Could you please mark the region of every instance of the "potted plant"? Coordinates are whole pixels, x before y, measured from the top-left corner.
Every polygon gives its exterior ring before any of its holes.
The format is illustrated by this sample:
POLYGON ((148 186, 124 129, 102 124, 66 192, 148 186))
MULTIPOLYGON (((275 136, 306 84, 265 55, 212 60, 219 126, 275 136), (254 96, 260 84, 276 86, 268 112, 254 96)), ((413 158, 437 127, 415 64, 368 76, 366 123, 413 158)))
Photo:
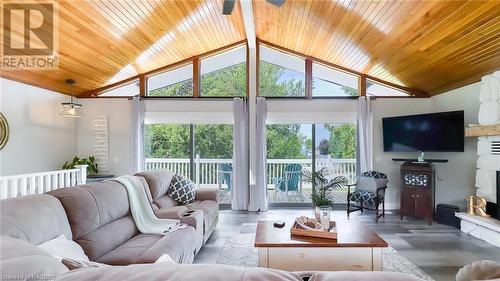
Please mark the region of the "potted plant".
POLYGON ((97 164, 95 161, 95 157, 94 156, 90 156, 87 158, 80 158, 76 156, 70 161, 64 162, 63 169, 73 169, 77 165, 88 165, 87 169, 90 176, 91 175, 96 174, 98 173, 98 169, 97 164))
POLYGON ((313 172, 309 170, 303 170, 302 174, 305 182, 314 182, 315 186, 311 196, 311 200, 315 207, 315 212, 316 218, 319 218, 320 208, 325 207, 332 208, 334 203, 329 197, 328 194, 329 190, 334 189, 339 189, 344 187, 347 182, 346 176, 336 176, 332 178, 328 178, 328 173, 325 167, 320 170, 313 172))

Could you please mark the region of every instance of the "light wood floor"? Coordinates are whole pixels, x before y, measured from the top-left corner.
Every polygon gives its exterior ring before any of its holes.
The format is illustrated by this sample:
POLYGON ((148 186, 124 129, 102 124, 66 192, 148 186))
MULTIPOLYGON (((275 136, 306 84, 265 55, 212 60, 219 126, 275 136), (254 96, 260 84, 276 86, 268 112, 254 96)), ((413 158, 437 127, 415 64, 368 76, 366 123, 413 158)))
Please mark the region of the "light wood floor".
MULTIPOLYGON (((402 255, 415 264, 437 281, 453 281, 458 269, 475 261, 482 260, 500 260, 500 249, 465 234, 453 227, 438 224, 428 225, 422 220, 411 218, 400 220, 398 214, 388 214, 375 225, 373 212, 365 211, 364 215, 357 212, 351 214, 351 220, 361 221, 378 234, 402 255)), ((241 233, 249 233, 254 228, 249 228, 247 224, 253 224, 262 219, 272 219, 276 220, 292 218, 302 215, 312 216, 312 208, 305 209, 273 209, 263 213, 241 212, 226 210, 221 211, 219 224, 209 240, 195 258, 195 263, 215 263, 227 239, 241 233)), ((334 220, 346 220, 345 210, 337 210, 332 213, 334 220)))

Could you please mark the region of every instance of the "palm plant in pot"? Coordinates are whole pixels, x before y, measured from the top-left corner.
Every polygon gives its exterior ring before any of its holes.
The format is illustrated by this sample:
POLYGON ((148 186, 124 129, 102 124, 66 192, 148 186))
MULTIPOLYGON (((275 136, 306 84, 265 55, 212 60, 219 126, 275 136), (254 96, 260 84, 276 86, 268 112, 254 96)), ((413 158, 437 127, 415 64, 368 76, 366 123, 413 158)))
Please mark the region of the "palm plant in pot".
POLYGON ((311 196, 311 200, 315 207, 315 214, 318 219, 319 216, 320 208, 329 207, 327 208, 332 208, 334 203, 332 199, 329 196, 329 191, 333 189, 340 189, 344 187, 347 182, 346 177, 341 175, 330 178, 328 176, 328 172, 326 168, 322 168, 321 170, 313 172, 309 170, 303 170, 302 175, 305 182, 314 183, 315 188, 314 189, 311 196))

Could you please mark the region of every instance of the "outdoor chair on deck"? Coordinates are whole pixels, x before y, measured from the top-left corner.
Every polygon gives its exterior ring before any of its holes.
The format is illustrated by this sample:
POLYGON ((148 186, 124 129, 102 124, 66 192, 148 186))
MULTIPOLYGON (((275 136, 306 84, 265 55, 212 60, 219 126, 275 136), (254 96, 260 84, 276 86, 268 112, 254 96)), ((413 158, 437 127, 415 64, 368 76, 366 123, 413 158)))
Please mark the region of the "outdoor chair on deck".
POLYGON ((302 164, 286 164, 284 171, 284 177, 276 177, 272 178, 272 180, 274 187, 276 193, 280 192, 284 192, 288 200, 289 192, 297 192, 299 197, 303 200, 302 185, 302 164))
POLYGON ((348 219, 350 213, 360 210, 362 213, 364 209, 366 209, 375 211, 376 219, 377 223, 380 217, 385 217, 385 205, 384 201, 385 197, 385 191, 387 187, 388 180, 387 179, 387 175, 383 173, 375 171, 368 171, 361 174, 356 183, 354 184, 347 185, 348 189, 347 198, 347 213, 348 219), (379 215, 379 206, 382 205, 382 213, 379 215), (355 190, 351 191, 351 187, 355 186, 355 190))
POLYGON ((218 169, 219 177, 218 183, 220 191, 222 186, 222 180, 227 185, 227 189, 229 193, 231 190, 232 181, 232 177, 233 171, 232 164, 226 163, 221 163, 223 164, 219 164, 219 171, 218 169))

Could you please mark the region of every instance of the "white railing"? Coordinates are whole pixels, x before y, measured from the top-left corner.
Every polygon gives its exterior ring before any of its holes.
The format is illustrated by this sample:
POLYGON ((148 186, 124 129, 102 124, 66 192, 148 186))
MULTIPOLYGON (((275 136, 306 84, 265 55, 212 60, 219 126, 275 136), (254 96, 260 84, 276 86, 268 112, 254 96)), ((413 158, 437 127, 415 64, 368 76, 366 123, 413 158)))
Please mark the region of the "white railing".
MULTIPOLYGON (((195 182, 204 185, 220 185, 219 164, 228 163, 232 163, 232 159, 205 159, 198 156, 194 159, 195 173, 195 182)), ((316 159, 316 170, 323 168, 327 168, 332 175, 345 175, 350 182, 354 182, 356 175, 356 159, 333 159, 329 157, 325 158, 316 159)), ((146 170, 165 169, 182 174, 187 177, 190 177, 190 173, 191 167, 189 158, 146 158, 146 170)), ((304 169, 311 169, 312 162, 311 159, 267 159, 267 183, 271 184, 273 178, 283 177, 285 168, 287 164, 301 164, 304 169)))
POLYGON ((71 169, 36 173, 5 176, 0 177, 0 199, 4 199, 36 194, 41 194, 56 189, 78 185, 86 183, 87 171, 88 165, 76 165, 75 169, 71 169))

